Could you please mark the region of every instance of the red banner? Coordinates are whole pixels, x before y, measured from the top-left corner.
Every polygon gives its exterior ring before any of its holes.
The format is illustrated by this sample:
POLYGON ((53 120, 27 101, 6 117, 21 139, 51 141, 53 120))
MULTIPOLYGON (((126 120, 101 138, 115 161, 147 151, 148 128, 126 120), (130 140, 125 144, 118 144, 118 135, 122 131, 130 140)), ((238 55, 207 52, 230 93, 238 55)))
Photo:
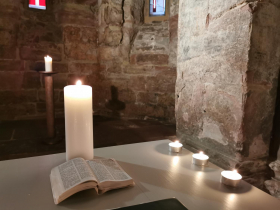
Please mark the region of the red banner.
POLYGON ((46 8, 46 0, 29 0, 29 8, 41 9, 45 10, 46 8))

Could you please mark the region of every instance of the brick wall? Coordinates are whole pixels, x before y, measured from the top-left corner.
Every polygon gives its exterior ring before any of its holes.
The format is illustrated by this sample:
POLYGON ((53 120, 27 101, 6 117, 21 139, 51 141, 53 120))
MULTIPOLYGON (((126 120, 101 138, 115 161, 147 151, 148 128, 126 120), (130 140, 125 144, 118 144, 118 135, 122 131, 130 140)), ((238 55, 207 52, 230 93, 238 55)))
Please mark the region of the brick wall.
POLYGON ((12 120, 16 119, 41 117, 45 116, 44 86, 43 79, 38 72, 44 69, 43 57, 47 54, 53 57, 53 70, 59 73, 54 76, 55 100, 56 115, 63 115, 63 87, 69 84, 74 84, 78 78, 84 83, 93 86, 93 107, 95 114, 133 118, 155 118, 167 121, 174 122, 174 100, 176 68, 177 26, 178 19, 177 12, 177 1, 171 1, 171 14, 170 21, 147 24, 143 24, 143 11, 144 1, 121 0, 105 0, 101 1, 93 0, 83 1, 73 0, 69 1, 59 0, 54 2, 50 11, 38 11, 25 8, 21 1, 8 1, 0 3, 0 9, 3 14, 0 18, 1 36, 0 45, 0 120, 12 120))

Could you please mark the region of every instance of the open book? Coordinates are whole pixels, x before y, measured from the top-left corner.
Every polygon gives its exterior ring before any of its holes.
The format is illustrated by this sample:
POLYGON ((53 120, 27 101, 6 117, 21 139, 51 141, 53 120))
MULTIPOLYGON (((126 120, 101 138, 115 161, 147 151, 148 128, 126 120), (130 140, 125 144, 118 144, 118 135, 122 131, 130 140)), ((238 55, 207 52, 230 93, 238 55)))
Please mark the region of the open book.
POLYGON ((75 158, 52 169, 50 176, 51 185, 55 204, 57 204, 64 200, 70 196, 80 191, 88 189, 95 189, 99 195, 109 190, 130 186, 134 186, 134 181, 119 165, 114 159, 101 159, 85 160, 82 158, 75 158))

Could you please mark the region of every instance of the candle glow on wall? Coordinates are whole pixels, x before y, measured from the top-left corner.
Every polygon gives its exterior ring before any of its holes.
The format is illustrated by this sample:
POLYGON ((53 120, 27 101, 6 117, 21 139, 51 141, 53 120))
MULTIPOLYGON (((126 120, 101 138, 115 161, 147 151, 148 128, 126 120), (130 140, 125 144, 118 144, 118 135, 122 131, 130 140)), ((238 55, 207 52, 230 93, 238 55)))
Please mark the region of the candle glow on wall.
POLYGON ((39 9, 44 10, 46 10, 46 0, 29 0, 29 8, 39 9))
POLYGON ((149 12, 150 10, 149 15, 152 16, 164 16, 166 11, 165 12, 166 8, 166 0, 150 0, 150 7, 149 12))

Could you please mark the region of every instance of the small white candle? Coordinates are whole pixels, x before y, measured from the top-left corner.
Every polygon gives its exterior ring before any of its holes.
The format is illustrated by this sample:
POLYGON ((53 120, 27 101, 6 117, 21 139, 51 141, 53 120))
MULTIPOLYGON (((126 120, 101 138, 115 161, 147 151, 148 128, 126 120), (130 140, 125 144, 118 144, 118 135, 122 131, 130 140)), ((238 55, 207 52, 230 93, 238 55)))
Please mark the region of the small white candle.
POLYGON ((64 90, 65 114, 65 123, 66 145, 66 159, 69 160, 77 157, 81 157, 87 160, 93 159, 94 156, 93 151, 93 127, 92 104, 92 87, 86 85, 82 85, 81 81, 77 81, 76 85, 70 85, 65 87, 64 90))
POLYGON ((45 71, 48 72, 52 72, 52 58, 51 57, 47 55, 48 56, 44 57, 45 61, 45 71))
POLYGON ((180 144, 178 140, 177 140, 174 142, 169 143, 169 150, 170 152, 174 152, 179 153, 182 149, 183 144, 182 146, 181 142, 180 144))
POLYGON ((205 155, 202 151, 198 153, 192 155, 193 159, 192 160, 193 164, 201 166, 207 165, 209 157, 210 156, 205 155))
POLYGON ((221 183, 222 183, 226 185, 234 187, 237 187, 242 178, 242 176, 236 171, 238 170, 235 170, 231 171, 222 171, 221 174, 221 183))

